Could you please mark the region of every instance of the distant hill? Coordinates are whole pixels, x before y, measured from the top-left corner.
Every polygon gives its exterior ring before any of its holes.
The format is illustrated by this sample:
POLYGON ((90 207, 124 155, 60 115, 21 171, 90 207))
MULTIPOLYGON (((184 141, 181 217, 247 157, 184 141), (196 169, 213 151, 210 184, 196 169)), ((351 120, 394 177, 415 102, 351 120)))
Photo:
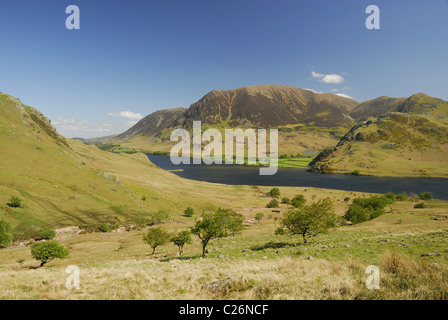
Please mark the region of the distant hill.
POLYGON ((448 175, 448 102, 419 93, 407 98, 386 98, 382 97, 362 104, 353 111, 355 118, 365 118, 355 126, 335 146, 327 149, 317 156, 310 165, 313 172, 342 173, 349 173, 357 170, 362 174, 385 175, 420 175, 443 176, 448 175))
POLYGON ((193 121, 201 121, 204 126, 211 126, 219 129, 236 127, 243 128, 279 128, 281 132, 280 142, 281 153, 296 153, 313 149, 319 150, 334 143, 356 123, 349 114, 359 104, 354 100, 332 94, 315 93, 311 91, 282 85, 258 85, 260 86, 244 87, 232 90, 215 90, 210 92, 186 109, 181 108, 162 110, 149 115, 125 132, 112 140, 133 148, 149 151, 170 151, 172 144, 169 140, 170 132, 176 128, 181 128, 191 129, 193 121))

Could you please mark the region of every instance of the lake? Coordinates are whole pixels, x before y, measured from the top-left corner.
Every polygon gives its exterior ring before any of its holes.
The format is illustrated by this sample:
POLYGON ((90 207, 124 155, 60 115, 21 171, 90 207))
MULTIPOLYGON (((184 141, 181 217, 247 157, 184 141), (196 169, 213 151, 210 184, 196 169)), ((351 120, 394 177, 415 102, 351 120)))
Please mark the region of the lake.
POLYGON ((305 169, 285 168, 279 168, 277 173, 272 176, 259 176, 259 167, 254 166, 234 165, 207 165, 203 164, 197 165, 172 164, 169 156, 155 155, 148 154, 147 156, 151 162, 165 170, 175 170, 182 169, 182 171, 173 171, 174 174, 184 178, 215 183, 234 185, 283 186, 324 188, 351 191, 378 193, 394 192, 396 194, 404 192, 408 194, 414 193, 419 194, 425 191, 431 192, 436 199, 448 200, 448 178, 416 177, 382 177, 360 176, 337 174, 319 174, 307 172, 305 169))

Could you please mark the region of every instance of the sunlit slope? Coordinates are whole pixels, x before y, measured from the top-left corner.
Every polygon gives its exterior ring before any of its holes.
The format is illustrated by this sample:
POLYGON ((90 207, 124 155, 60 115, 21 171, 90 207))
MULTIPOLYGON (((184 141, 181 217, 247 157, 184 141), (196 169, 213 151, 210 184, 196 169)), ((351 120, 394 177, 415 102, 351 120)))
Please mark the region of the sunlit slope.
POLYGON ((220 186, 211 187, 205 183, 194 183, 164 171, 151 164, 143 154, 129 155, 104 152, 93 146, 87 146, 77 141, 69 140, 57 134, 49 121, 38 111, 22 104, 19 100, 7 95, 0 95, 0 216, 13 224, 15 233, 26 233, 46 226, 93 225, 103 222, 132 223, 136 217, 145 216, 163 209, 173 214, 181 213, 184 207, 189 204, 201 207, 224 206, 233 200, 233 189, 220 186), (7 205, 11 196, 17 196, 23 200, 23 208, 12 208, 7 205), (203 195, 210 195, 209 199, 203 195))
POLYGON ((362 174, 385 175, 401 175, 448 176, 448 102, 421 94, 416 94, 398 104, 394 101, 392 111, 378 117, 372 117, 362 121, 348 132, 335 147, 322 152, 311 164, 312 170, 316 172, 352 172, 357 170, 362 174))

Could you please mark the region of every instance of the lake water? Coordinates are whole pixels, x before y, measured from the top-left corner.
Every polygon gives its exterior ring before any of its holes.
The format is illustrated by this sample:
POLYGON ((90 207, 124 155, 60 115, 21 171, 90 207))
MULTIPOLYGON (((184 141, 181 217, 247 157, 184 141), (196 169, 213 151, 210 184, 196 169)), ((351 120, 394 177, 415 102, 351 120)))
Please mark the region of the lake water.
POLYGON ((408 194, 413 193, 419 194, 425 191, 431 192, 436 199, 448 200, 448 178, 414 177, 382 177, 360 176, 337 174, 319 174, 307 172, 305 169, 285 168, 279 168, 277 173, 272 176, 260 176, 258 167, 253 166, 235 165, 186 165, 182 164, 178 165, 173 165, 170 160, 170 156, 152 155, 147 155, 151 162, 165 170, 172 170, 183 169, 172 173, 184 178, 203 181, 233 185, 285 186, 308 187, 335 189, 351 191, 378 193, 394 192, 395 194, 405 192, 408 194))

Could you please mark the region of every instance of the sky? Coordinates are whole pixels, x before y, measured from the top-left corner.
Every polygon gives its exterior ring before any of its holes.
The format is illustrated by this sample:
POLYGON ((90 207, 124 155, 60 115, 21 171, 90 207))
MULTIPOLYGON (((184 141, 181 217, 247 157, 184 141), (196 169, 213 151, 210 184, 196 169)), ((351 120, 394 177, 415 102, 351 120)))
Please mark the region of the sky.
POLYGON ((144 116, 161 109, 190 106, 211 90, 225 90, 260 84, 279 84, 348 96, 360 102, 382 96, 409 96, 419 91, 448 101, 448 0, 340 0, 124 0, 0 0, 0 91, 17 97, 24 103, 36 108, 49 118, 60 133, 67 137, 99 137, 123 132, 144 116), (80 9, 80 29, 66 29, 66 7, 74 4, 80 9), (380 29, 366 29, 366 7, 376 5, 380 10, 380 29))

